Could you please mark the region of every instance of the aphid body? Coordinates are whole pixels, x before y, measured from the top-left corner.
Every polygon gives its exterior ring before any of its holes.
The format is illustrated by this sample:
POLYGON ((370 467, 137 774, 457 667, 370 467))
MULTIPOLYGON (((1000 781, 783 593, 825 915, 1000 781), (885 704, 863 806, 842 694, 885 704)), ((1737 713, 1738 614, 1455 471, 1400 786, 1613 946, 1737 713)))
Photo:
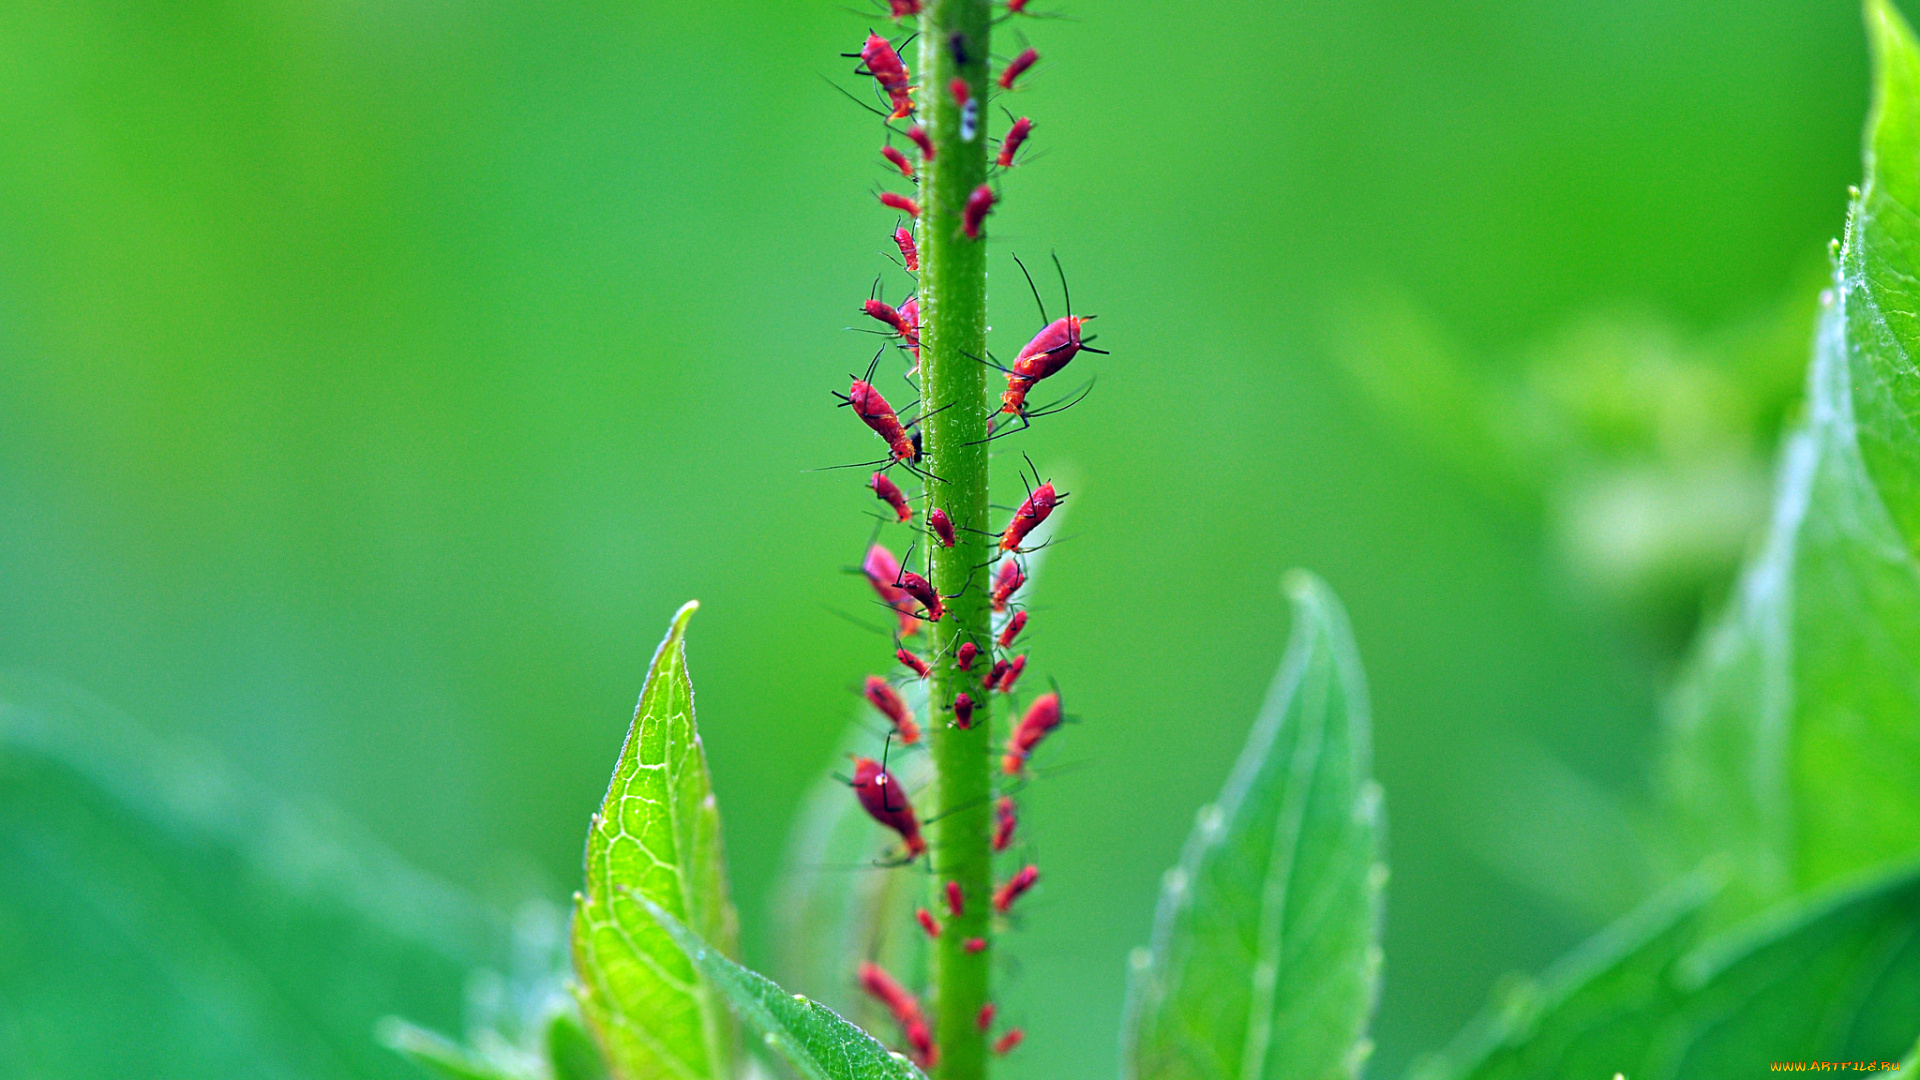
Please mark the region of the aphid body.
POLYGON ((1033 385, 1057 373, 1066 367, 1082 347, 1082 327, 1085 317, 1068 315, 1052 321, 1021 349, 1007 374, 1008 387, 1003 396, 1002 412, 1019 414, 1025 410, 1025 398, 1033 385))
POLYGON ((1036 866, 1027 864, 999 887, 994 894, 993 903, 995 911, 1001 914, 1007 913, 1015 902, 1035 885, 1040 877, 1036 866))
POLYGON ((973 717, 974 703, 970 695, 964 692, 956 693, 953 703, 954 720, 955 726, 964 729, 970 729, 973 723, 973 717))
POLYGON ((1036 63, 1039 58, 1037 51, 1032 48, 1027 48, 1010 61, 999 77, 998 84, 1004 90, 1011 90, 1016 80, 1036 63))
POLYGON ((898 782, 879 762, 862 757, 855 759, 852 786, 863 809, 877 822, 899 834, 910 857, 916 857, 924 853, 926 848, 918 820, 904 790, 898 782))
POLYGON ((913 652, 902 645, 896 648, 896 658, 905 666, 914 672, 918 678, 928 678, 931 672, 930 666, 913 652))
POLYGON ((1061 724, 1063 717, 1060 698, 1057 693, 1049 692, 1036 699, 1029 708, 1010 736, 1002 762, 1003 770, 1007 775, 1018 776, 1024 774, 1025 764, 1036 746, 1061 724))
POLYGON ((1005 611, 1011 597, 1025 582, 1025 573, 1018 560, 1010 557, 1002 562, 996 573, 991 595, 993 611, 1005 611))
POLYGON ((876 388, 864 380, 854 379, 845 400, 862 422, 877 434, 887 443, 891 457, 896 462, 912 462, 918 455, 912 437, 891 406, 876 388))
POLYGON ((913 512, 902 490, 882 472, 874 472, 871 477, 868 485, 874 492, 876 497, 894 510, 899 524, 911 521, 913 512))
POLYGON ((903 636, 918 632, 920 621, 914 614, 917 604, 912 597, 896 585, 902 566, 883 545, 874 544, 863 561, 861 570, 882 602, 897 612, 903 636))
POLYGON ((990 185, 984 183, 975 188, 968 196, 962 208, 962 227, 964 235, 970 239, 978 239, 985 219, 991 211, 998 198, 990 185))
POLYGON ((1045 482, 1032 492, 1017 508, 1003 533, 1000 543, 1000 551, 1017 551, 1028 533, 1047 519, 1061 500, 1051 482, 1045 482))
POLYGON ((943 508, 934 508, 927 514, 927 522, 944 548, 951 548, 955 546, 957 539, 953 524, 949 516, 943 508))
POLYGON ((905 226, 898 226, 892 236, 898 248, 907 271, 916 273, 919 269, 919 257, 916 243, 911 229, 905 226))
POLYGON ((913 114, 909 71, 898 53, 886 39, 876 34, 870 34, 859 54, 866 68, 887 95, 894 109, 888 119, 901 119, 913 114))
POLYGON ((1015 156, 1030 133, 1033 125, 1028 117, 1021 117, 1015 120, 1004 137, 995 163, 1002 169, 1013 167, 1015 161, 1015 156))
POLYGON ((991 846, 995 852, 1004 851, 1011 843, 1017 827, 1016 805, 1010 796, 1002 796, 995 805, 995 827, 991 846))
POLYGON ((920 732, 910 710, 898 693, 883 677, 871 675, 866 678, 863 689, 864 697, 890 721, 902 743, 910 745, 919 741, 920 732))

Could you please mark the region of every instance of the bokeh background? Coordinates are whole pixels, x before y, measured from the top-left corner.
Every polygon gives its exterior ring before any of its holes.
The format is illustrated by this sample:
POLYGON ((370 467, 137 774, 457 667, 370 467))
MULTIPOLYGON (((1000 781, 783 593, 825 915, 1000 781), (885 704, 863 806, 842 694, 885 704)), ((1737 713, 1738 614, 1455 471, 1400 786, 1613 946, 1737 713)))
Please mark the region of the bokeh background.
MULTIPOLYGON (((827 396, 873 347, 845 329, 885 261, 876 122, 826 85, 874 17, 825 0, 772 3, 13 0, 0 6, 0 665, 89 692, 158 738, 304 803, 334 807, 417 867, 496 906, 566 896, 649 653, 679 602, 701 599, 689 649, 751 960, 768 958, 787 822, 808 785, 831 766, 859 681, 888 646, 836 614, 866 601, 852 566, 872 526, 858 474, 802 471, 870 456, 872 443, 827 396)), ((1763 512, 1773 435, 1794 407, 1813 299, 1857 167, 1866 60, 1856 7, 1836 0, 1225 0, 1209 5, 1051 0, 1074 18, 1025 26, 1046 59, 1019 100, 1045 153, 1012 176, 993 224, 996 341, 1011 349, 1038 320, 1004 253, 1058 251, 1107 348, 1092 398, 1022 438, 1044 471, 1072 479, 1072 515, 1037 597, 1034 655, 1085 718, 1057 752, 1078 765, 1034 789, 1028 820, 1048 877, 1024 918, 1005 1007, 1030 1030, 1009 1077, 1109 1074, 1129 948, 1145 940, 1159 877, 1235 755, 1285 642, 1284 569, 1313 568, 1345 598, 1370 675, 1393 861, 1376 1075, 1446 1041, 1506 972, 1539 969, 1638 897, 1659 872, 1641 853, 1662 684, 1763 512)), ((10 953, 12 992, 64 960, 10 953)))

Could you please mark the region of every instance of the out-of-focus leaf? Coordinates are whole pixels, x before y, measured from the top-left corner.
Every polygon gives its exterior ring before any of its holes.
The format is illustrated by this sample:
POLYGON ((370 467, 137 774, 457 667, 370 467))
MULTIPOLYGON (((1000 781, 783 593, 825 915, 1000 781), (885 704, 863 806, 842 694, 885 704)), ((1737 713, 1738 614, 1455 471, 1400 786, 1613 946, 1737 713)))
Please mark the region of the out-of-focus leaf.
POLYGON ((1378 941, 1385 870, 1380 858, 1384 827, 1380 791, 1370 777, 1370 728, 1363 673, 1339 602, 1321 581, 1298 573, 1289 582, 1294 614, 1292 642, 1269 697, 1217 805, 1203 808, 1181 858, 1162 890, 1151 949, 1136 956, 1123 1035, 1123 1075, 1132 1080, 1315 1080, 1355 1076, 1370 1047, 1365 1033, 1375 1001, 1380 960, 1378 941))
POLYGON ((379 1034, 383 1043, 430 1075, 447 1080, 541 1080, 538 1073, 513 1069, 490 1061, 437 1033, 397 1018, 389 1018, 381 1024, 379 1034))
POLYGON ((905 1057, 890 1050, 824 1005, 789 993, 767 978, 728 960, 651 900, 640 900, 640 904, 683 955, 718 988, 741 1018, 787 1061, 810 1080, 925 1080, 924 1074, 905 1057))
POLYGON ((688 602, 677 613, 650 666, 629 732, 600 810, 593 819, 587 841, 585 890, 576 897, 572 941, 582 1012, 604 1050, 613 1074, 625 1080, 731 1080, 735 1036, 727 1013, 711 987, 640 904, 654 902, 722 951, 737 951, 737 922, 727 891, 718 812, 695 722, 692 688, 685 661, 684 633, 697 603, 688 602))
POLYGON ((597 1047, 578 1019, 568 1013, 555 1014, 549 1023, 545 1036, 545 1047, 554 1080, 606 1080, 608 1074, 597 1047))
POLYGON ((453 1027, 471 967, 501 964, 507 935, 504 917, 411 868, 339 816, 251 785, 222 767, 208 751, 159 741, 110 709, 43 680, 8 676, 0 687, 0 1074, 69 1080, 383 1077, 410 1080, 416 1071, 374 1040, 375 1021, 397 1010, 453 1027))
POLYGON ((1490 1011, 1449 1052, 1414 1069, 1413 1080, 1546 1080, 1622 1073, 1637 1080, 1756 1075, 1774 1061, 1894 1061, 1920 1035, 1920 874, 1906 871, 1826 899, 1793 907, 1756 925, 1691 949, 1713 890, 1693 879, 1623 920, 1560 966, 1538 991, 1520 991, 1490 1011))
POLYGON ((1735 863, 1726 914, 1738 914, 1908 856, 1920 844, 1920 630, 1920 434, 1913 429, 1920 391, 1913 355, 1920 346, 1920 57, 1910 30, 1889 4, 1874 0, 1866 6, 1878 71, 1875 111, 1868 127, 1866 187, 1854 198, 1833 288, 1825 294, 1808 386, 1808 417, 1784 449, 1771 527, 1731 606, 1696 654, 1670 708, 1664 784, 1678 820, 1683 863, 1724 851, 1735 863))

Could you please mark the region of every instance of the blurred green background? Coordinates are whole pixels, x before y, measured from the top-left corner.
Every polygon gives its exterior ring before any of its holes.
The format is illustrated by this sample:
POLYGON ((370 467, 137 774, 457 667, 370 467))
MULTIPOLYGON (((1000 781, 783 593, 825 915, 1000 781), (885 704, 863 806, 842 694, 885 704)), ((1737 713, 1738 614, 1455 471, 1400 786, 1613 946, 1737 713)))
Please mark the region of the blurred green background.
MULTIPOLYGON (((885 644, 829 612, 866 602, 852 566, 871 527, 857 474, 801 471, 869 456, 874 444, 827 397, 873 348, 850 332, 893 219, 875 205, 877 124, 824 84, 874 18, 824 0, 778 3, 10 0, 0 24, 0 662, 84 687, 162 736, 207 748, 259 783, 341 808, 418 867, 500 904, 566 895, 650 651, 677 603, 701 599, 689 650, 751 958, 766 958, 788 815, 833 757, 860 676, 885 661, 885 644)), ((1058 250, 1111 355, 1090 401, 1022 438, 1044 471, 1072 479, 1071 541, 1051 551, 1031 637, 1039 671, 1059 677, 1085 719, 1057 753, 1083 765, 1033 789, 1027 821, 1048 877, 1024 919, 1004 1012, 1030 1029, 1009 1077, 1109 1073, 1129 948, 1145 940, 1159 876, 1236 754, 1286 636, 1277 580, 1293 565, 1321 572, 1346 600, 1372 682, 1393 862, 1377 1072, 1445 1041, 1505 971, 1538 969, 1636 898, 1653 872, 1634 855, 1663 679, 1761 514, 1772 435, 1793 406, 1823 254, 1857 174, 1866 62, 1856 6, 1831 0, 1315 0, 1186 4, 1057 1, 1077 18, 1026 27, 1047 61, 1018 100, 1045 155, 1011 177, 993 224, 996 341, 1012 349, 1037 318, 1004 253, 1058 250)))

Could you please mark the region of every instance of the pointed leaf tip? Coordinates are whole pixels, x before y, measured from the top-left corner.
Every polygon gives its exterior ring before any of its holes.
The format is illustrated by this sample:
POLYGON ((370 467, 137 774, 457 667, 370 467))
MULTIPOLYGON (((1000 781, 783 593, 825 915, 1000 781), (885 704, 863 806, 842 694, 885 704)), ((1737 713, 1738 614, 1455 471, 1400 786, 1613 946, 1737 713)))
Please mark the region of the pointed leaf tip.
POLYGON ((1123 1075, 1130 1080, 1194 1080, 1229 1075, 1248 1080, 1329 1080, 1354 1076, 1364 1059, 1379 970, 1379 922, 1384 882, 1380 794, 1370 775, 1369 727, 1364 680, 1340 604, 1327 585, 1308 573, 1294 570, 1282 582, 1293 603, 1292 639, 1269 698, 1216 805, 1200 812, 1179 863, 1165 876, 1151 948, 1134 955, 1123 1049, 1123 1075))
POLYGON ((600 809, 591 821, 586 850, 586 887, 576 903, 571 945, 582 1013, 615 1074, 627 1080, 730 1076, 737 1053, 732 1019, 712 987, 645 911, 643 903, 657 904, 723 952, 736 950, 737 920, 728 893, 718 814, 696 724, 684 645, 686 625, 699 604, 691 601, 678 609, 651 661, 631 725, 600 809))

